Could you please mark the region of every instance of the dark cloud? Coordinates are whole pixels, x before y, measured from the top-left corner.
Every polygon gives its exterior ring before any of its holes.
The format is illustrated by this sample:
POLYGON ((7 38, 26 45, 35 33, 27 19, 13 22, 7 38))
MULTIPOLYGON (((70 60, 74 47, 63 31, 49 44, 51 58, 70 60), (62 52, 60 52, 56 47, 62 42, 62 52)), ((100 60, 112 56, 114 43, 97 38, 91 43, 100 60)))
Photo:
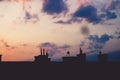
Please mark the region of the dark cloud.
POLYGON ((96 35, 91 35, 87 38, 90 40, 94 42, 103 43, 105 43, 110 40, 111 36, 110 36, 106 34, 105 34, 100 37, 96 35))
POLYGON ((115 19, 117 18, 117 16, 115 12, 112 12, 107 10, 106 12, 105 10, 105 13, 100 15, 101 18, 105 18, 106 20, 115 19))
POLYGON ((91 35, 87 38, 91 41, 90 47, 88 48, 93 47, 95 49, 102 49, 104 47, 105 43, 111 39, 111 36, 110 36, 106 34, 102 35, 101 37, 99 37, 96 35, 91 35))
POLYGON ((101 50, 104 46, 106 43, 107 42, 111 39, 113 38, 113 37, 107 34, 104 34, 99 37, 98 35, 89 35, 87 39, 80 44, 80 45, 84 47, 84 46, 88 46, 87 47, 88 50, 96 52, 96 50, 101 50))
POLYGON ((87 19, 85 20, 87 21, 94 24, 103 23, 107 20, 116 19, 117 17, 117 13, 112 11, 109 9, 101 10, 101 13, 98 12, 97 8, 93 7, 95 6, 89 5, 87 6, 80 6, 77 10, 77 12, 76 10, 74 14, 73 12, 73 15, 71 19, 67 21, 62 21, 62 20, 57 22, 57 23, 66 24, 70 24, 74 22, 78 22, 79 24, 83 19, 87 19))
POLYGON ((29 12, 26 11, 25 14, 25 18, 27 19, 31 19, 32 17, 29 12))
POLYGON ((57 54, 60 54, 70 48, 72 46, 66 45, 59 46, 53 43, 47 42, 43 43, 41 43, 41 44, 37 46, 40 48, 46 48, 48 51, 50 57, 52 57, 57 54))
POLYGON ((74 17, 78 18, 76 17, 81 18, 86 18, 86 20, 93 23, 97 23, 100 22, 100 18, 98 18, 97 13, 97 9, 94 7, 90 5, 86 6, 82 6, 73 14, 73 18, 74 17))
POLYGON ((54 23, 63 24, 71 24, 71 22, 70 21, 66 21, 60 20, 54 23))
POLYGON ((63 11, 67 11, 67 7, 64 1, 62 0, 46 0, 43 5, 43 10, 42 8, 43 12, 45 12, 49 14, 59 14, 63 12, 63 11))
POLYGON ((53 43, 47 42, 43 43, 42 43, 38 46, 41 47, 53 47, 53 48, 57 46, 53 43))
POLYGON ((87 47, 87 51, 88 49, 90 53, 91 50, 92 52, 96 52, 98 50, 104 49, 103 48, 107 42, 111 39, 120 39, 120 32, 116 32, 112 35, 104 34, 99 37, 98 35, 89 35, 88 38, 81 42, 80 46, 85 47, 87 47))
MULTIPOLYGON (((120 4, 117 3, 120 3, 120 1, 115 0, 108 9, 105 9, 105 8, 98 11, 98 8, 94 6, 89 4, 87 5, 83 5, 78 8, 74 13, 66 14, 68 15, 72 18, 66 21, 62 20, 55 21, 54 23, 63 24, 71 24, 76 22, 79 23, 84 19, 90 23, 96 24, 101 23, 103 24, 106 20, 116 19, 117 17, 117 13, 112 11, 113 10, 109 8, 111 7, 115 7, 113 6, 117 7, 120 6, 120 4), (117 6, 114 5, 117 4, 117 6)), ((68 7, 65 2, 65 0, 44 0, 43 8, 42 11, 48 14, 59 14, 65 11, 66 12, 68 11, 68 7)), ((55 17, 52 19, 57 18, 61 18, 61 16, 57 17, 55 17)), ((66 17, 65 15, 64 17, 66 17)))
POLYGON ((117 17, 116 13, 107 11, 107 19, 116 19, 117 17))

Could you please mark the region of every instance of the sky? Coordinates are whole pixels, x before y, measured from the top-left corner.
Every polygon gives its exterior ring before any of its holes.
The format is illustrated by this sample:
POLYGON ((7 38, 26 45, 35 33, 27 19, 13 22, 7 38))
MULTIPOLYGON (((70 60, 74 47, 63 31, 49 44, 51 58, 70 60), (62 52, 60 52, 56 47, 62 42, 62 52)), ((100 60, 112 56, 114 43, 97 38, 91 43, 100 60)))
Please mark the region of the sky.
POLYGON ((62 58, 60 57, 66 56, 66 52, 68 51, 72 52, 69 55, 74 56, 79 53, 79 48, 81 47, 88 57, 88 60, 93 60, 97 58, 93 55, 99 54, 98 53, 100 49, 103 53, 111 55, 110 56, 110 60, 120 61, 120 0, 0 0, 0 54, 2 54, 3 60, 4 61, 32 61, 34 60, 34 56, 36 56, 40 54, 40 48, 44 48, 47 50, 52 61, 58 61, 62 58))

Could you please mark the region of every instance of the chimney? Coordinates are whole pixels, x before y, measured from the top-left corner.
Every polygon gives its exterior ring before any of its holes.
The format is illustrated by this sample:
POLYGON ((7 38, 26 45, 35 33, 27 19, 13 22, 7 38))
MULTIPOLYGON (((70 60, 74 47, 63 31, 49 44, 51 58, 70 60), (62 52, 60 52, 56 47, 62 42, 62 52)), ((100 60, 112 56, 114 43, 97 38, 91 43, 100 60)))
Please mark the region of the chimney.
POLYGON ((45 49, 43 47, 43 55, 45 55, 45 49))
POLYGON ((42 52, 42 48, 40 48, 41 55, 43 55, 42 52))
POLYGON ((0 55, 0 62, 2 62, 2 55, 0 55))
POLYGON ((48 53, 46 49, 46 56, 48 56, 48 53))

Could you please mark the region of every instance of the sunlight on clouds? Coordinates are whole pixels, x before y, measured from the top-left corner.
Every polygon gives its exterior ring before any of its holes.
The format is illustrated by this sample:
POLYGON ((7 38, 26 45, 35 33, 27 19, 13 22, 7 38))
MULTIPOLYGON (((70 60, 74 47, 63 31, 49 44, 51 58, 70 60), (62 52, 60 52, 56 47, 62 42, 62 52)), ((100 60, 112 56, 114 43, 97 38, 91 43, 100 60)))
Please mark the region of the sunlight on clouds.
MULTIPOLYGON (((117 29, 118 33, 120 30, 117 28, 120 28, 120 15, 119 6, 116 10, 116 6, 115 5, 115 9, 109 9, 113 2, 112 1, 114 0, 60 0, 64 5, 66 8, 66 5, 68 9, 64 8, 61 4, 57 5, 58 9, 61 9, 57 11, 56 7, 54 11, 52 7, 56 6, 51 4, 55 4, 53 0, 53 3, 47 3, 51 10, 52 14, 49 13, 49 11, 43 11, 43 6, 47 6, 43 4, 45 4, 46 0, 3 0, 3 1, 0 2, 0 40, 2 40, 6 41, 9 46, 10 50, 7 50, 5 46, 1 43, 0 44, 0 51, 2 55, 3 53, 3 60, 9 60, 7 61, 14 60, 33 60, 33 56, 37 55, 39 54, 39 50, 37 47, 38 44, 46 42, 52 42, 58 45, 70 44, 73 47, 68 50, 72 51, 73 55, 77 53, 77 49, 80 45, 80 43, 84 40, 90 35, 95 35, 100 36, 104 34, 107 34, 112 35, 117 29), (87 26, 90 32, 86 35, 85 36, 81 34, 81 29, 83 26, 87 26), (93 22, 88 20, 95 19, 93 14, 97 15, 95 17, 100 17, 101 21, 95 24, 93 24, 94 20, 93 21, 93 22), (74 18, 75 13, 82 13, 87 12, 91 13, 92 17, 91 17, 87 15, 78 15, 74 18), (90 11, 92 7, 94 11, 90 11), (20 46, 20 44, 24 44, 24 46, 20 46), (11 47, 16 47, 12 50, 11 47), (98 15, 101 14, 101 16, 98 15), (82 6, 83 8, 80 7, 82 6), (58 21, 59 23, 56 22, 58 21)), ((112 40, 105 45, 105 49, 107 50, 109 45, 108 43, 113 42, 116 44, 120 42, 119 40, 112 40)), ((55 59, 63 55, 57 54, 53 56, 55 59)), ((60 53, 65 54, 65 51, 60 53)), ((51 0, 47 0, 48 1, 50 1, 51 0)))

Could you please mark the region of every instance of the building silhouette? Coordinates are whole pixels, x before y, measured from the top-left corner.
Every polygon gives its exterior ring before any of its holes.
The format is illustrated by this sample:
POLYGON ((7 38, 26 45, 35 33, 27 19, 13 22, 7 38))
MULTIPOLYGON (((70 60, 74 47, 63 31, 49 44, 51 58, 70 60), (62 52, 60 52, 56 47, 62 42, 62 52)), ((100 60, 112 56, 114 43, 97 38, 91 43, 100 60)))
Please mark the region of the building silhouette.
POLYGON ((70 56, 70 53, 68 50, 67 54, 69 54, 69 56, 64 57, 62 58, 64 63, 75 63, 86 62, 86 54, 82 52, 84 51, 80 48, 80 53, 76 56, 74 57, 70 56))
MULTIPOLYGON (((67 56, 62 57, 63 63, 85 63, 86 61, 86 54, 82 52, 84 51, 80 48, 79 50, 79 54, 78 54, 75 56, 71 56, 69 51, 67 51, 67 56)), ((40 51, 40 55, 34 57, 34 62, 41 63, 50 63, 51 62, 51 58, 50 60, 47 50, 43 48, 41 48, 40 51)), ((99 53, 97 57, 98 57, 98 62, 108 62, 108 54, 103 54, 100 50, 99 53)), ((0 55, 0 62, 2 62, 2 55, 0 55)), ((24 62, 25 62, 25 61, 24 60, 24 62)))
POLYGON ((101 50, 100 52, 99 50, 98 58, 98 62, 107 62, 108 60, 108 55, 106 54, 102 54, 101 50))
POLYGON ((48 58, 48 53, 44 48, 42 49, 41 47, 40 51, 40 55, 36 56, 35 55, 35 59, 34 62, 45 63, 50 62, 50 58, 48 58))

